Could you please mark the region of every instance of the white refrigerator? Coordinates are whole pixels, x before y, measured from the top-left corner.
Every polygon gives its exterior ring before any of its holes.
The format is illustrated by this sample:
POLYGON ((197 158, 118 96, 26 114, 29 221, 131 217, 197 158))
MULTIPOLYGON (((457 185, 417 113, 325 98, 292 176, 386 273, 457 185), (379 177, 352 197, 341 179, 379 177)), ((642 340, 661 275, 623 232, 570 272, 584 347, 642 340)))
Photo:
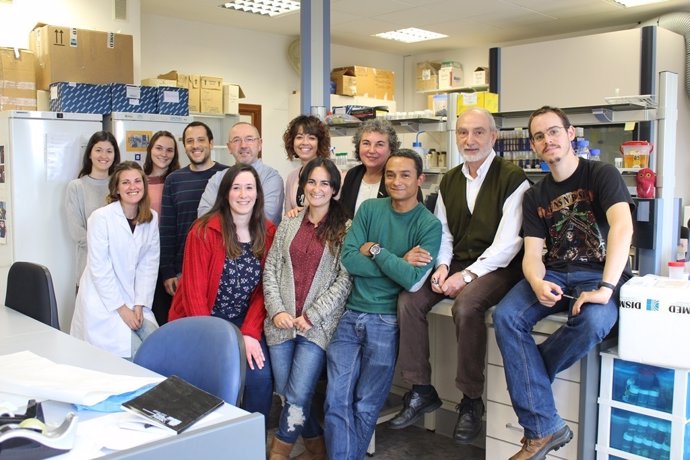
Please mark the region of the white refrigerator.
POLYGON ((165 130, 171 132, 177 140, 181 167, 190 164, 185 152, 182 140, 183 130, 194 118, 187 116, 115 112, 104 117, 104 128, 114 134, 119 146, 122 161, 128 160, 139 162, 143 166, 146 155, 146 149, 150 139, 154 133, 160 130, 165 130))
POLYGON ((74 308, 76 282, 74 278, 76 259, 75 246, 68 233, 64 209, 64 199, 67 183, 77 177, 86 145, 91 134, 103 129, 102 115, 49 112, 16 111, 0 112, 0 300, 4 304, 8 270, 14 261, 29 261, 47 266, 52 275, 58 307, 61 328, 68 332, 74 308))

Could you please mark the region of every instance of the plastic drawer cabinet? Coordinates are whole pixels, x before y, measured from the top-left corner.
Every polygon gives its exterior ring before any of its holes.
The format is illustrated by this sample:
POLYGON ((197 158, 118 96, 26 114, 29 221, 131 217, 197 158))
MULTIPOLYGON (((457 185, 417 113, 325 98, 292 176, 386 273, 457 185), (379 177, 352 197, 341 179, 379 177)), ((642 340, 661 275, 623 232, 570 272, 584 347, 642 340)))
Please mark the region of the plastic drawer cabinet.
POLYGON ((667 460, 690 460, 690 388, 688 384, 688 370, 679 370, 621 360, 616 353, 616 348, 602 353, 597 452, 597 459, 644 459, 667 460))

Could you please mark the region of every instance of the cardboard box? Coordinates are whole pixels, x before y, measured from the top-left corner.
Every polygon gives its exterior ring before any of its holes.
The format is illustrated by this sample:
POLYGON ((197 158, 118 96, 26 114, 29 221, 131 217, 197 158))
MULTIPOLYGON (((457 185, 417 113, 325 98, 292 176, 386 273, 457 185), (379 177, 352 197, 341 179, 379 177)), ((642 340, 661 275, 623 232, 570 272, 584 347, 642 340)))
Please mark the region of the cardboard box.
POLYGON ((30 35, 30 46, 37 58, 37 89, 48 89, 51 83, 58 82, 101 83, 133 83, 133 37, 129 35, 95 31, 66 27, 37 24, 30 35))
POLYGON ((119 83, 110 84, 111 108, 112 112, 148 113, 153 114, 158 113, 158 103, 156 89, 152 87, 146 86, 127 85, 119 83))
POLYGON ((210 114, 223 114, 223 81, 222 77, 200 76, 200 112, 210 114))
POLYGON ((487 92, 470 92, 466 93, 459 93, 458 96, 457 111, 458 115, 467 109, 474 107, 481 107, 493 113, 498 112, 498 105, 499 99, 498 94, 487 92))
POLYGON ((189 115, 189 91, 187 88, 173 87, 165 87, 162 86, 153 88, 157 104, 157 113, 161 114, 186 116, 189 115))
POLYGON ((157 78, 148 78, 141 80, 141 85, 143 86, 158 87, 162 86, 169 87, 178 87, 177 80, 157 78))
POLYGON ((37 90, 36 93, 37 105, 36 110, 41 111, 50 111, 50 92, 46 90, 37 90))
POLYGON ((174 70, 164 74, 158 75, 158 79, 171 80, 176 81, 176 85, 170 85, 188 89, 189 108, 189 112, 200 112, 200 75, 194 75, 182 74, 174 70))
POLYGON ((438 90, 438 72, 441 66, 440 63, 425 61, 423 62, 417 63, 416 70, 416 91, 429 91, 438 90))
POLYGON ((0 110, 36 110, 37 106, 36 84, 35 77, 35 56, 31 51, 8 48, 0 48, 0 110))
POLYGON ((336 94, 350 96, 361 96, 380 99, 394 100, 395 94, 395 76, 394 72, 387 70, 361 66, 349 66, 345 67, 336 68, 331 71, 331 80, 336 81, 336 94))
POLYGON ((475 86, 485 85, 489 85, 489 67, 477 67, 473 73, 473 79, 471 84, 475 86))
POLYGON ((618 353, 621 359, 643 363, 680 369, 690 369, 690 333, 690 281, 673 279, 652 275, 646 275, 642 277, 634 277, 622 286, 620 292, 618 353))
POLYGON ((462 66, 460 63, 452 61, 445 61, 440 68, 438 75, 439 83, 438 87, 440 90, 464 87, 464 75, 462 66))
POLYGON ((223 84, 223 114, 239 114, 239 99, 244 98, 245 96, 240 86, 235 84, 223 84))
POLYGON ((111 97, 109 85, 100 85, 69 82, 58 82, 50 85, 50 110, 56 112, 88 113, 103 114, 108 114, 112 112, 111 105, 111 97))

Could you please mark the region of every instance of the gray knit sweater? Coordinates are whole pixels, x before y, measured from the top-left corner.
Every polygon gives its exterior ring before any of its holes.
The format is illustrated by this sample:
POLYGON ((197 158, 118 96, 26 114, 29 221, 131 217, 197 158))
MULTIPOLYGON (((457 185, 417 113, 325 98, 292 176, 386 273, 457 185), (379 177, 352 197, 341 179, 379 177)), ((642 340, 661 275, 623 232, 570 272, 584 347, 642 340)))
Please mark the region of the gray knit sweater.
POLYGON ((294 338, 298 333, 325 350, 333 334, 344 309, 345 302, 350 292, 352 284, 349 274, 340 263, 339 252, 335 258, 326 245, 303 307, 303 312, 306 313, 313 326, 310 330, 304 333, 291 329, 280 329, 273 325, 272 317, 281 312, 286 312, 294 317, 296 312, 293 264, 290 255, 290 245, 302 222, 306 211, 302 210, 295 218, 284 218, 279 226, 265 263, 263 278, 265 305, 267 312, 264 328, 268 346, 276 345, 294 338))

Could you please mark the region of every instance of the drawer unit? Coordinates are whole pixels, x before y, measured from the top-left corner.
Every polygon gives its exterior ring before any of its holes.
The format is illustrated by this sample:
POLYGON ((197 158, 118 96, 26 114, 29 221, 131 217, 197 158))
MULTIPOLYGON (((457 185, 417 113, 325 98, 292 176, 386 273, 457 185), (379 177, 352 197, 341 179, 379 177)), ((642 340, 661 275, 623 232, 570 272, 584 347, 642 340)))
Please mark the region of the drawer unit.
MULTIPOLYGON (((558 412, 574 433, 574 438, 560 450, 551 452, 546 458, 560 458, 570 460, 593 460, 596 455, 595 448, 597 413, 597 398, 599 383, 599 347, 589 353, 578 363, 558 374, 552 386, 558 412)), ((519 424, 511 403, 507 389, 502 357, 496 342, 495 329, 491 326, 489 317, 486 381, 487 399, 486 418, 487 424, 486 459, 508 458, 520 450, 523 429, 519 424)), ((556 314, 542 320, 534 326, 532 336, 537 344, 541 343, 566 322, 567 318, 566 314, 556 314)))
MULTIPOLYGON (((579 391, 580 387, 578 383, 573 382, 557 378, 552 385, 557 410, 562 418, 570 422, 578 422, 579 416, 579 391)), ((487 400, 492 401, 511 406, 504 370, 504 368, 490 364, 487 367, 487 381, 491 383, 487 387, 487 400)))
POLYGON ((660 367, 622 360, 613 351, 602 353, 602 358, 597 449, 597 459, 629 458, 633 459, 646 458, 665 460, 690 460, 690 388, 688 384, 688 371, 660 367))

